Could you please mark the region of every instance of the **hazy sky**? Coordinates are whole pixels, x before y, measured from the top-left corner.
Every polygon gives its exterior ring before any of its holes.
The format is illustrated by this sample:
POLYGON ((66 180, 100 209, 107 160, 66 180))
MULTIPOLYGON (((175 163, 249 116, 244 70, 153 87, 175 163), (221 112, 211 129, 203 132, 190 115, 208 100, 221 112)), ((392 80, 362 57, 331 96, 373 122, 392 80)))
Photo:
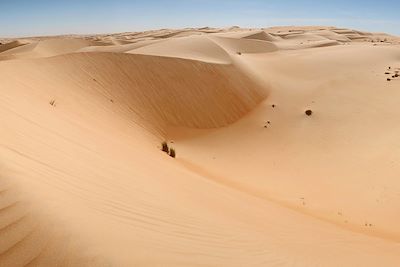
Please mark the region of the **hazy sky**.
POLYGON ((334 0, 328 1, 306 0, 203 0, 147 0, 141 1, 129 0, 71 0, 67 1, 59 0, 0 0, 0 37, 8 37, 63 34, 70 33, 99 33, 133 31, 163 28, 204 27, 202 26, 221 27, 237 25, 244 27, 264 27, 282 25, 329 25, 371 31, 382 31, 394 34, 400 35, 400 0, 370 1, 334 0))

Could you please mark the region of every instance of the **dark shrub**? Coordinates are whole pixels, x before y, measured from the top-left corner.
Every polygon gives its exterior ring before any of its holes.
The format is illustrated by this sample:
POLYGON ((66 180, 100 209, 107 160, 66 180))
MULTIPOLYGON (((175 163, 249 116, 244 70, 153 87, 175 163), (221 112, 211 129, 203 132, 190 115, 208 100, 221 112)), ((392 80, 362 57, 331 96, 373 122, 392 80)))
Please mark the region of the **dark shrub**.
POLYGON ((163 141, 165 142, 162 142, 162 149, 161 150, 166 153, 169 153, 169 148, 167 142, 163 141))
POLYGON ((306 110, 305 113, 307 116, 311 116, 313 112, 311 111, 313 110, 306 110))
POLYGON ((176 156, 175 149, 171 148, 169 154, 171 157, 175 158, 176 156))

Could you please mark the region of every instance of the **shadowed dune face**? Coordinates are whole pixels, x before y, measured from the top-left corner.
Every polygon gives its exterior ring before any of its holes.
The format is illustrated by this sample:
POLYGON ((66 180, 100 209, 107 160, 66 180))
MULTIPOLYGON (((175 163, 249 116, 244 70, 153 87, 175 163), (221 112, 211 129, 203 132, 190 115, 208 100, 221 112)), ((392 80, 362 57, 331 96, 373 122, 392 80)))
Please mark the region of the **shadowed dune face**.
POLYGON ((270 35, 272 34, 267 33, 264 31, 260 31, 260 32, 248 35, 242 38, 249 39, 251 39, 265 41, 269 41, 271 42, 280 40, 280 38, 276 36, 270 35))
POLYGON ((273 35, 263 30, 241 30, 243 31, 228 32, 224 32, 212 34, 214 36, 226 37, 230 38, 241 39, 258 40, 263 41, 267 41, 271 42, 281 40, 280 36, 273 35))
POLYGON ((164 40, 159 42, 128 51, 128 53, 149 55, 174 57, 179 58, 190 59, 212 63, 227 64, 231 63, 230 57, 226 50, 225 50, 209 38, 205 36, 192 36, 188 37, 178 38, 173 38, 168 40, 164 40))
POLYGON ((17 40, 15 41, 10 42, 0 45, 0 53, 4 52, 8 50, 13 49, 20 46, 24 45, 25 44, 20 42, 20 41, 17 40))
POLYGON ((27 44, 23 45, 15 45, 11 48, 1 53, 0 50, 0 60, 17 59, 35 58, 50 57, 70 53, 78 51, 79 49, 93 45, 104 45, 103 43, 95 42, 82 39, 58 39, 49 39, 37 41, 31 41, 27 44))
MULTIPOLYGON (((62 84, 77 94, 97 94, 96 99, 109 102, 127 110, 134 115, 140 117, 140 121, 152 128, 163 132, 166 126, 180 126, 200 128, 212 128, 225 126, 237 120, 251 110, 267 96, 267 90, 253 81, 238 69, 232 65, 213 64, 190 60, 140 55, 109 53, 76 53, 37 61, 23 62, 11 62, 3 66, 2 75, 6 76, 9 69, 19 69, 18 75, 13 77, 14 82, 18 83, 20 75, 25 76, 26 81, 39 82, 45 86, 62 84)), ((63 89, 57 89, 47 88, 49 100, 55 98, 60 105, 63 101, 63 89)), ((89 105, 93 99, 91 95, 85 100, 89 105)), ((40 91, 47 90, 43 88, 34 88, 40 91)))
POLYGON ((397 108, 400 78, 386 79, 400 71, 400 53, 398 39, 389 36, 384 43, 370 43, 384 36, 330 27, 286 27, 258 30, 234 28, 227 29, 210 28, 157 31, 49 39, 31 38, 30 43, 16 48, 12 43, 0 55, 0 136, 0 266, 335 266, 398 266, 400 255, 398 222, 399 184, 397 180, 399 153, 397 137, 400 131, 395 123, 400 115, 397 108), (176 158, 170 157, 160 150, 163 141, 176 150, 176 158), (305 110, 312 110, 312 116, 306 116, 305 110))

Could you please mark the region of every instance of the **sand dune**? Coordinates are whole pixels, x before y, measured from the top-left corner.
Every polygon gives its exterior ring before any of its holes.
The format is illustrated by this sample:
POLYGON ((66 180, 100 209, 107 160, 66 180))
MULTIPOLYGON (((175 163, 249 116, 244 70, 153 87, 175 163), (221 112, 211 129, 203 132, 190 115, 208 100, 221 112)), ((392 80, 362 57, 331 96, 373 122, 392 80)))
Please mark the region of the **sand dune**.
POLYGON ((8 50, 13 49, 20 46, 24 45, 26 44, 21 42, 17 40, 15 41, 10 42, 0 45, 0 53, 4 52, 8 50))
POLYGON ((400 259, 399 205, 400 201, 398 127, 396 123, 400 115, 397 106, 400 90, 400 49, 398 37, 375 34, 331 27, 282 27, 259 30, 234 27, 224 29, 202 28, 74 37, 30 38, 28 44, 10 43, 0 54, 0 192, 0 266, 398 266, 400 259), (177 151, 177 158, 171 158, 159 148, 164 140, 177 151), (305 116, 305 109, 313 110, 312 116, 305 116))
POLYGON ((270 34, 265 32, 266 31, 260 31, 260 32, 248 35, 243 37, 243 38, 248 39, 253 39, 265 41, 269 41, 273 42, 274 41, 278 41, 280 38, 278 36, 274 36, 270 34))
MULTIPOLYGON (((216 131, 196 140, 193 151, 186 151, 196 164, 203 160, 202 166, 207 166, 208 170, 244 190, 253 192, 268 199, 272 197, 308 212, 313 209, 315 216, 322 217, 353 228, 357 226, 358 230, 374 235, 389 237, 396 240, 400 237, 396 225, 400 218, 396 212, 399 199, 396 195, 400 188, 396 188, 396 167, 380 169, 382 175, 378 175, 371 169, 389 164, 388 158, 397 158, 398 151, 393 148, 385 152, 388 157, 381 157, 382 151, 378 149, 383 133, 394 128, 389 123, 397 117, 396 108, 388 102, 383 102, 378 93, 387 89, 385 95, 395 100, 398 96, 397 85, 387 83, 383 71, 400 57, 399 48, 387 47, 377 48, 369 46, 361 47, 347 46, 340 49, 335 47, 310 50, 300 55, 296 52, 270 56, 261 60, 249 55, 259 71, 267 73, 272 88, 281 88, 272 92, 266 103, 253 112, 250 120, 242 120, 229 128, 216 131), (258 158, 263 158, 263 161, 239 161, 229 148, 234 139, 241 140, 234 148, 258 158), (219 150, 210 152, 216 159, 203 157, 208 153, 201 150, 209 142, 219 143, 219 150), (309 107, 316 112, 311 121, 303 112, 309 107), (223 167, 237 159, 240 167, 227 169, 223 167), (357 89, 362 96, 362 100, 355 100, 353 94, 357 89), (366 160, 374 161, 371 167, 362 167, 366 160), (341 157, 351 152, 351 163, 341 157), (313 149, 305 149, 302 140, 313 149), (355 166, 360 166, 355 173, 350 169, 355 166), (373 228, 365 228, 365 224, 373 224, 373 228), (326 63, 325 69, 318 67, 326 63), (271 171, 275 175, 265 176, 271 171), (348 67, 344 69, 338 67, 344 65, 348 67), (368 77, 362 73, 371 73, 368 77), (293 142, 289 147, 286 142, 293 142), (289 170, 297 170, 294 174, 289 170), (242 179, 246 174, 248 179, 242 179), (326 161, 320 157, 327 157, 326 161)), ((182 136, 181 132, 177 137, 171 136, 176 139, 182 136)), ((184 145, 179 150, 186 149, 184 145)))
POLYGON ((104 52, 123 53, 128 52, 134 49, 135 49, 152 44, 159 42, 161 42, 158 40, 145 40, 143 41, 133 42, 126 44, 117 44, 106 46, 97 46, 93 45, 93 46, 84 47, 76 51, 77 52, 104 52))
POLYGON ((266 31, 260 30, 242 30, 244 31, 225 32, 219 33, 215 33, 214 35, 239 39, 249 39, 265 41, 275 41, 280 40, 280 38, 271 34, 264 32, 266 31))
POLYGON ((258 40, 242 39, 229 38, 225 37, 212 37, 213 40, 223 48, 231 53, 238 53, 236 52, 245 53, 265 53, 274 52, 278 50, 275 44, 271 42, 258 40))
POLYGON ((148 45, 129 51, 129 53, 139 54, 160 56, 164 56, 188 59, 197 60, 212 63, 229 64, 231 61, 229 54, 221 47, 210 39, 209 37, 197 36, 192 36, 186 37, 172 39, 148 45))
POLYGON ((0 61, 3 56, 8 56, 14 58, 22 58, 20 59, 35 58, 48 57, 70 53, 74 52, 82 48, 87 47, 93 45, 99 45, 101 44, 81 39, 47 39, 49 40, 37 41, 33 42, 27 45, 19 46, 1 53, 0 54, 0 61))
POLYGON ((350 42, 351 40, 347 37, 343 35, 332 31, 326 30, 317 30, 319 31, 315 31, 309 32, 315 35, 321 36, 331 40, 333 40, 341 42, 350 42))
POLYGON ((340 43, 337 41, 324 39, 326 40, 317 40, 311 41, 306 38, 301 38, 303 39, 298 40, 282 42, 276 44, 279 49, 284 50, 294 50, 310 48, 324 47, 331 46, 339 45, 340 43))

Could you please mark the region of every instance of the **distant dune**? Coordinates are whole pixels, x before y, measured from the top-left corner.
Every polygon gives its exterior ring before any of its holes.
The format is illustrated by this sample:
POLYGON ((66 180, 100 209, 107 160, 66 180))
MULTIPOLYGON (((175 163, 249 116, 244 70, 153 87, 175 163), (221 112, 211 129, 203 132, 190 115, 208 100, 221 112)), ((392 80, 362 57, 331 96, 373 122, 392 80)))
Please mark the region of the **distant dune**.
POLYGON ((244 29, 237 27, 221 29, 207 27, 98 35, 19 38, 0 45, 0 254, 0 266, 350 266, 400 266, 400 183, 399 100, 400 96, 400 38, 382 33, 372 33, 332 27, 277 27, 261 29, 244 29), (177 152, 175 159, 160 150, 163 141, 177 152))

